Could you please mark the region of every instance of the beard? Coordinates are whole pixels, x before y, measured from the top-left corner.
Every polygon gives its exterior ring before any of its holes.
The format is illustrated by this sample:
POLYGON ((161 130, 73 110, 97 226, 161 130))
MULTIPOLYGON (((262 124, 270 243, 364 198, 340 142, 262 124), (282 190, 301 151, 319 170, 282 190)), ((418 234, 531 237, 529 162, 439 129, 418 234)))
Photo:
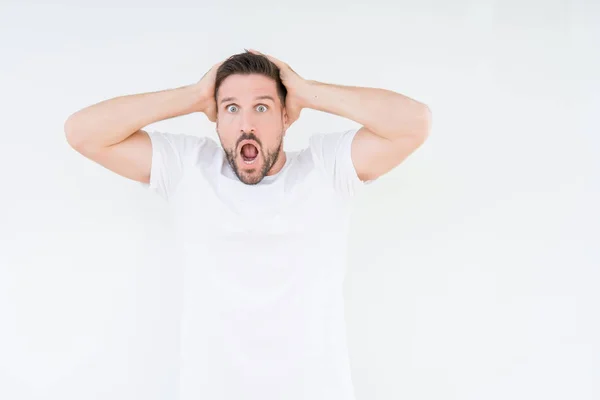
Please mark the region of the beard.
POLYGON ((269 149, 265 149, 259 139, 252 133, 248 134, 244 134, 238 138, 235 148, 224 149, 228 162, 238 179, 245 184, 250 185, 255 185, 262 181, 277 161, 282 148, 283 140, 283 132, 279 137, 277 145, 269 149), (237 144, 246 139, 254 140, 258 145, 257 149, 258 153, 255 167, 251 169, 240 168, 239 165, 243 165, 244 161, 237 144))

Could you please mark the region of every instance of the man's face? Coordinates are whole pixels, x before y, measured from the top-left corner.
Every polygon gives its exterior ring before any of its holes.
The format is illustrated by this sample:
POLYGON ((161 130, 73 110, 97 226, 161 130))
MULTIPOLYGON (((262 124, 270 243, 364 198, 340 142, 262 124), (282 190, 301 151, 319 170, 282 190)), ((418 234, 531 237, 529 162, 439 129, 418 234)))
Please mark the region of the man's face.
POLYGON ((267 175, 271 172, 283 152, 283 137, 285 133, 287 117, 277 93, 275 81, 265 76, 257 74, 245 75, 235 74, 226 78, 221 84, 218 91, 217 104, 218 112, 216 124, 219 137, 229 163, 240 180, 246 184, 257 184, 267 175))

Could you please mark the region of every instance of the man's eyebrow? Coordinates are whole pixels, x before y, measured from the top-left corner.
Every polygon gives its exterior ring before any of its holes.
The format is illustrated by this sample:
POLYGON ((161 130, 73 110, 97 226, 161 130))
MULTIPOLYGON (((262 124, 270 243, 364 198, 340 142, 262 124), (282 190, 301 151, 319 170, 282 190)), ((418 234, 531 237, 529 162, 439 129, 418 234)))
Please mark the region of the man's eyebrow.
POLYGON ((275 100, 272 96, 268 95, 262 95, 264 96, 259 96, 254 99, 257 100, 262 100, 267 99, 272 101, 275 102, 275 100))
MULTIPOLYGON (((272 96, 268 95, 261 95, 263 96, 259 96, 255 97, 255 100, 263 100, 267 99, 272 101, 275 102, 275 100, 272 96)), ((225 102, 232 101, 236 101, 238 100, 234 97, 224 97, 220 102, 221 104, 225 102)))

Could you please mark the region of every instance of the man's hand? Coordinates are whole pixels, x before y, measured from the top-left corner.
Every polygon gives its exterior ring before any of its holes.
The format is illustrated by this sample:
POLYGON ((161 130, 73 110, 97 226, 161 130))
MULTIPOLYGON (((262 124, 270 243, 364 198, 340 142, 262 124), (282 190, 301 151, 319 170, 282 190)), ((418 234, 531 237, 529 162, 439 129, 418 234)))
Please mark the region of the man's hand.
POLYGON ((264 54, 256 50, 250 49, 249 51, 252 53, 264 56, 276 65, 280 71, 280 77, 282 82, 286 88, 287 92, 286 101, 285 105, 288 117, 288 127, 299 118, 301 110, 306 107, 302 97, 309 85, 309 81, 305 80, 300 76, 287 64, 269 55, 264 54))
POLYGON ((200 112, 204 112, 211 122, 216 122, 217 116, 217 107, 214 96, 216 73, 223 61, 221 61, 213 66, 198 82, 193 85, 197 91, 198 95, 197 105, 196 109, 200 112))

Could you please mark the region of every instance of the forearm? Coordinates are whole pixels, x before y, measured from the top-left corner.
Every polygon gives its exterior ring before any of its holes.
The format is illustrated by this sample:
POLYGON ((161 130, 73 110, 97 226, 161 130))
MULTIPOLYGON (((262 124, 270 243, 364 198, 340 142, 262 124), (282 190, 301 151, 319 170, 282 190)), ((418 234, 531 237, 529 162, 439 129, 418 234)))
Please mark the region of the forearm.
POLYGON ((364 126, 374 133, 385 138, 392 140, 401 136, 421 133, 425 130, 424 126, 429 123, 430 114, 427 106, 406 96, 384 89, 344 86, 328 84, 309 80, 300 96, 304 107, 310 108, 350 119, 364 126))
POLYGON ((70 116, 65 123, 64 129, 68 140, 72 145, 79 145, 108 146, 122 141, 140 129, 152 123, 201 110, 198 93, 194 84, 183 87, 161 91, 121 96, 103 101, 80 110, 70 116))

